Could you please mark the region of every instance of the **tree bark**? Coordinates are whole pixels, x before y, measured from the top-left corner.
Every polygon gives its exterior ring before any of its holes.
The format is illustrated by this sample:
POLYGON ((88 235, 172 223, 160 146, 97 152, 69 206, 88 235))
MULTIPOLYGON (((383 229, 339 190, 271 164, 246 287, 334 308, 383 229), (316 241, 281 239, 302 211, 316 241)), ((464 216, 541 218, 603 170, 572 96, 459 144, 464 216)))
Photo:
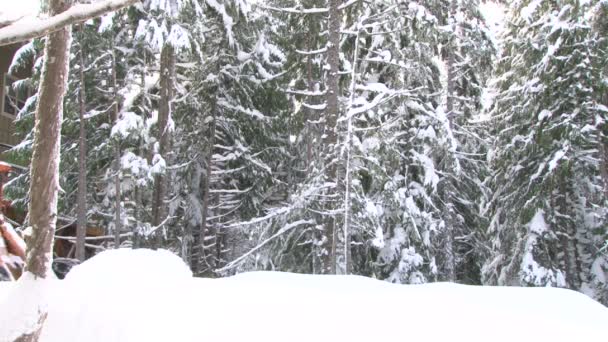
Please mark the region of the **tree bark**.
MULTIPOLYGON (((25 270, 41 278, 46 278, 49 271, 52 257, 52 247, 57 215, 57 203, 59 183, 60 137, 61 126, 63 115, 63 97, 66 91, 69 65, 69 52, 71 41, 71 29, 66 27, 48 36, 45 48, 45 56, 35 117, 35 136, 30 171, 31 176, 29 212, 31 225, 33 229, 32 237, 28 246, 27 258, 25 270)), ((69 8, 69 3, 63 0, 49 0, 49 6, 51 15, 59 14, 69 8)))
MULTIPOLYGON (((114 142, 115 163, 114 167, 115 205, 114 241, 114 248, 119 248, 121 244, 122 219, 121 212, 121 167, 120 160, 121 156, 120 143, 120 139, 117 135, 114 142)), ((113 37, 111 40, 112 78, 112 85, 114 102, 113 105, 113 110, 111 111, 113 124, 117 123, 119 114, 118 99, 117 65, 113 37)))
MULTIPOLYGON (((75 250, 76 258, 82 262, 85 260, 85 243, 87 219, 86 194, 87 189, 86 168, 86 143, 85 110, 86 102, 84 70, 85 66, 84 61, 84 49, 83 42, 81 39, 80 46, 80 52, 79 61, 80 65, 79 74, 80 79, 79 100, 79 162, 77 204, 77 229, 75 250)), ((81 24, 81 30, 83 28, 81 24)))
MULTIPOLYGON (((447 189, 445 209, 445 217, 447 225, 446 230, 446 262, 445 269, 447 280, 453 282, 456 278, 455 272, 456 264, 455 260, 454 235, 454 221, 453 219, 454 211, 452 203, 453 198, 450 192, 453 189, 447 189)), ((447 118, 450 129, 453 127, 454 109, 455 85, 455 51, 456 47, 454 41, 456 37, 452 36, 446 47, 447 51, 447 83, 446 106, 447 118)), ((455 23, 456 17, 457 4, 456 0, 452 0, 449 11, 448 18, 451 23, 453 35, 455 35, 458 29, 455 23)))
MULTIPOLYGON (((170 141, 170 135, 169 122, 171 115, 171 104, 174 92, 175 74, 175 52, 173 47, 169 44, 165 44, 161 52, 160 93, 160 99, 157 128, 158 126, 158 136, 157 136, 159 147, 158 153, 166 162, 170 141)), ((157 240, 157 246, 162 245, 163 237, 161 225, 167 216, 167 212, 165 202, 167 183, 167 175, 165 170, 165 173, 155 175, 155 185, 153 211, 153 226, 158 227, 157 240)))
MULTIPOLYGON (((51 269, 52 255, 52 248, 57 216, 57 206, 59 183, 59 173, 61 126, 63 115, 63 97, 66 91, 69 68, 69 51, 71 43, 71 29, 66 27, 48 36, 45 48, 45 55, 43 66, 37 106, 35 114, 34 142, 30 170, 30 199, 29 208, 30 222, 33 232, 27 248, 27 253, 25 271, 31 273, 37 278, 46 278, 51 269)), ((14 341, 37 342, 47 316, 47 312, 39 312, 36 328, 32 331, 26 332, 14 341)), ((50 15, 56 15, 68 9, 70 5, 66 0, 49 0, 50 15)))
POLYGON ((214 264, 211 258, 212 254, 211 251, 213 246, 208 246, 209 243, 214 244, 216 239, 214 232, 207 222, 209 215, 210 190, 212 170, 212 163, 213 147, 215 142, 216 126, 216 117, 215 113, 216 109, 215 103, 212 107, 211 120, 209 123, 209 142, 206 157, 206 171, 204 176, 203 189, 203 205, 202 220, 200 234, 200 255, 204 263, 207 267, 207 273, 211 272, 214 264), (211 237, 212 241, 208 241, 207 237, 211 237))
MULTIPOLYGON (((344 218, 343 235, 344 243, 344 247, 343 251, 344 255, 344 274, 349 274, 351 270, 351 246, 350 242, 351 208, 351 175, 352 143, 353 129, 352 116, 348 116, 347 121, 347 134, 345 144, 346 164, 345 173, 344 218)), ((360 28, 362 21, 357 24, 357 33, 355 39, 355 47, 353 55, 352 64, 351 78, 349 90, 349 100, 347 109, 347 113, 353 106, 355 97, 355 91, 357 80, 357 68, 359 48, 360 28)))
MULTIPOLYGON (((334 160, 336 151, 337 137, 336 125, 339 112, 339 62, 340 40, 341 12, 339 8, 341 1, 337 0, 330 0, 329 5, 329 40, 327 52, 327 61, 330 68, 327 79, 327 107, 324 133, 324 144, 327 152, 326 155, 327 175, 328 181, 337 182, 337 166, 334 160)), ((323 273, 330 274, 336 274, 336 221, 333 215, 328 217, 325 227, 326 247, 329 245, 329 249, 324 252, 323 263, 323 273)), ((333 209, 333 204, 329 206, 333 209)))

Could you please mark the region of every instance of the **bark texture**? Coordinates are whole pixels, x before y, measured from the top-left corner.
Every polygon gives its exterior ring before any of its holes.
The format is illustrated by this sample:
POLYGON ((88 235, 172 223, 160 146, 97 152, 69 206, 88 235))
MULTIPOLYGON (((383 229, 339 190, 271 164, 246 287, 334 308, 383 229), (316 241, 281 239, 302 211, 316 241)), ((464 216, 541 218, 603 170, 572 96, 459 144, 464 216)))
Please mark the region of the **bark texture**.
MULTIPOLYGON (((330 69, 327 78, 327 108, 325 121, 324 140, 324 145, 327 151, 326 156, 327 176, 329 182, 337 182, 337 166, 335 162, 335 153, 337 141, 337 133, 336 129, 337 119, 339 112, 339 64, 341 13, 339 7, 342 1, 336 0, 330 0, 329 5, 329 42, 327 52, 327 59, 330 69)), ((336 224, 334 214, 329 214, 325 226, 325 251, 322 258, 323 266, 323 273, 330 274, 336 274, 336 224)), ((333 203, 329 209, 333 209, 333 203)))
MULTIPOLYGON (((122 223, 121 208, 121 203, 122 197, 121 192, 121 166, 120 162, 121 156, 120 139, 117 135, 114 142, 114 151, 115 155, 114 166, 115 207, 114 232, 114 247, 119 249, 121 242, 122 223)), ((117 123, 119 116, 119 111, 118 104, 119 98, 118 94, 117 67, 116 56, 113 38, 112 40, 111 48, 112 66, 112 86, 114 99, 113 108, 111 112, 111 120, 113 124, 117 123)))
MULTIPOLYGON (((50 270, 53 240, 56 224, 59 181, 60 134, 63 115, 63 97, 66 91, 69 65, 69 52, 71 41, 71 30, 68 26, 48 36, 45 48, 45 56, 35 116, 35 136, 30 171, 31 176, 29 212, 31 225, 33 229, 32 239, 29 243, 25 270, 32 273, 37 277, 45 278, 50 270)), ((65 0, 49 0, 51 15, 59 14, 69 8, 69 3, 65 0)))
MULTIPOLYGON (((67 81, 69 70, 69 51, 71 43, 71 27, 66 27, 48 36, 45 48, 45 55, 38 98, 38 102, 35 114, 35 127, 33 151, 30 170, 30 196, 29 209, 30 221, 33 231, 27 249, 27 253, 25 271, 32 273, 35 277, 46 278, 51 270, 52 248, 57 216, 57 204, 59 184, 59 171, 61 127, 63 115, 63 99, 67 86, 67 81)), ((24 342, 37 342, 48 313, 40 312, 36 328, 32 331, 18 337, 15 341, 24 342)), ((56 15, 68 9, 71 4, 66 0, 49 0, 50 15, 56 15)))
POLYGON ((84 47, 81 41, 79 61, 80 66, 79 71, 80 82, 79 97, 79 160, 77 204, 77 225, 76 248, 75 254, 77 259, 81 262, 85 260, 85 245, 87 213, 86 202, 87 190, 86 177, 86 136, 85 117, 86 103, 84 70, 85 66, 84 61, 84 47))
MULTIPOLYGON (((171 134, 169 127, 169 122, 171 115, 171 104, 174 95, 175 73, 175 49, 169 44, 165 44, 161 52, 160 93, 160 99, 157 125, 158 129, 157 142, 158 140, 158 154, 167 161, 170 148, 171 134)), ((161 225, 167 217, 167 212, 165 203, 165 199, 167 191, 167 172, 155 176, 154 202, 153 205, 153 226, 158 227, 157 238, 157 245, 161 244, 163 237, 161 225)))

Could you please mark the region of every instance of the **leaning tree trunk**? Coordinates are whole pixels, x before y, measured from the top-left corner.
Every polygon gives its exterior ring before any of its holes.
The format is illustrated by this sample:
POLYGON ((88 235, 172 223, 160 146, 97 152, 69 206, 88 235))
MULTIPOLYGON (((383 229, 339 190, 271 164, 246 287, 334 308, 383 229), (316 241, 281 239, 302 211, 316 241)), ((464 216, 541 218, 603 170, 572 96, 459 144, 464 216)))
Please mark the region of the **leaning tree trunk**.
MULTIPOLYGON (((339 108, 339 63, 341 12, 339 8, 341 0, 330 0, 329 13, 329 41, 327 53, 327 59, 330 68, 327 79, 327 103, 324 144, 327 152, 326 159, 328 181, 332 182, 337 182, 337 166, 334 159, 337 141, 337 134, 336 127, 339 108)), ((329 215, 325 224, 326 250, 323 257, 323 273, 330 274, 336 274, 336 221, 334 215, 329 215)), ((334 205, 330 205, 330 211, 333 209, 334 205)))
MULTIPOLYGON (((170 141, 170 135, 169 122, 171 115, 171 102, 173 98, 175 77, 175 49, 169 44, 165 44, 161 52, 160 79, 160 100, 157 125, 158 129, 158 136, 157 136, 159 147, 158 153, 166 162, 170 141)), ((165 174, 159 174, 155 176, 154 202, 153 205, 153 226, 157 227, 157 247, 161 247, 163 239, 162 226, 167 216, 165 201, 167 185, 167 175, 165 170, 165 174)))

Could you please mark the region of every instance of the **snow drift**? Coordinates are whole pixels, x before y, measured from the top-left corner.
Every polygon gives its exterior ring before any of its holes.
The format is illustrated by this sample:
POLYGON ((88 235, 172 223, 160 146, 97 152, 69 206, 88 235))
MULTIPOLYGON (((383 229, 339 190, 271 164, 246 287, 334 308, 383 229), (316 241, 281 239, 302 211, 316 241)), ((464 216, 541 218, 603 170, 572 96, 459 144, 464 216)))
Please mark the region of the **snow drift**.
MULTIPOLYGON (((467 286, 444 283, 421 285, 397 285, 358 276, 323 276, 290 274, 274 272, 254 272, 221 279, 194 279, 188 269, 179 258, 166 251, 134 250, 121 249, 102 253, 74 269, 64 280, 50 282, 49 315, 41 337, 44 342, 86 342, 225 341, 282 341, 468 341, 565 341, 604 340, 608 333, 608 309, 577 292, 552 288, 511 288, 467 286)), ((0 305, 19 287, 19 283, 0 284, 0 305)), ((8 327, 0 320, 0 341, 4 341, 8 327)))

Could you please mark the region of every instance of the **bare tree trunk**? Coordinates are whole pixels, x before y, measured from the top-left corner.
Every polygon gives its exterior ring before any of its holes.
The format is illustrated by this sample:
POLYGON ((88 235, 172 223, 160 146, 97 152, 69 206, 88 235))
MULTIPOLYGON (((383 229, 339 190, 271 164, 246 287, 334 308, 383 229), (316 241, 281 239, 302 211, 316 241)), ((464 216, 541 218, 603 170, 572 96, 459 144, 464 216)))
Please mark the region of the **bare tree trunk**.
MULTIPOLYGON (((80 55, 79 60, 80 66, 79 75, 80 79, 79 100, 79 165, 78 182, 77 205, 77 229, 75 250, 76 258, 82 262, 85 260, 85 243, 87 220, 87 216, 86 197, 87 193, 86 160, 86 143, 85 110, 86 102, 84 70, 85 66, 84 61, 84 47, 81 39, 80 46, 80 55)), ((81 35, 83 35, 83 25, 81 25, 81 35)))
MULTIPOLYGON (((222 225, 224 210, 222 207, 221 203, 223 203, 222 196, 218 193, 216 196, 216 202, 218 206, 217 214, 219 217, 216 224, 214 231, 215 231, 215 251, 216 249, 214 264, 215 268, 217 269, 225 266, 225 261, 224 257, 225 251, 226 229, 222 225)), ((214 276, 217 274, 213 273, 212 275, 214 276)))
MULTIPOLYGON (((115 146, 114 184, 115 186, 115 213, 114 236, 114 248, 119 248, 121 243, 120 237, 122 229, 121 204, 122 195, 121 194, 121 167, 120 162, 121 154, 119 137, 117 136, 114 142, 115 146)), ((112 84, 114 99, 112 114, 112 118, 113 124, 117 124, 119 112, 118 103, 117 66, 114 44, 114 41, 112 37, 111 51, 112 65, 112 84)))
MULTIPOLYGON (((604 197, 608 200, 608 127, 605 123, 599 126, 600 130, 598 136, 598 149, 600 156, 600 172, 603 182, 604 197)), ((608 106, 608 90, 606 90, 600 100, 601 104, 608 106)))
POLYGON ((214 102, 212 107, 211 120, 209 123, 209 142, 206 157, 206 170, 203 185, 203 197, 202 220, 200 232, 200 250, 201 260, 209 273, 214 265, 212 258, 213 253, 211 253, 213 245, 216 241, 216 238, 212 228, 207 222, 209 215, 210 189, 210 181, 212 173, 212 163, 213 147, 215 142, 216 126, 216 114, 215 116, 216 107, 214 102))
MULTIPOLYGON (((133 228, 133 248, 136 249, 140 247, 141 243, 140 230, 142 220, 143 222, 143 217, 142 213, 145 211, 141 208, 143 205, 143 198, 142 189, 137 184, 135 187, 135 200, 134 217, 136 222, 133 228)), ((146 72, 146 56, 144 51, 143 61, 141 71, 141 81, 142 97, 143 107, 147 109, 147 93, 145 80, 146 72)), ((144 156, 144 149, 143 140, 140 136, 139 141, 139 156, 144 156)))
MULTIPOLYGON (((343 251, 344 255, 344 274, 349 274, 351 270, 351 246, 350 242, 351 204, 351 155, 353 130, 352 117, 348 115, 347 122, 347 134, 345 144, 346 164, 345 173, 344 218, 343 234, 344 243, 344 247, 343 251)), ((357 62, 359 50, 359 45, 360 31, 357 31, 357 34, 355 38, 355 46, 352 63, 351 81, 349 89, 349 100, 347 109, 347 113, 351 109, 354 103, 356 82, 357 82, 357 62)), ((363 23, 359 22, 358 27, 363 23)))
MULTIPOLYGON (((313 120, 314 110, 310 108, 306 108, 306 114, 307 140, 306 152, 307 154, 307 169, 309 173, 312 171, 313 165, 313 144, 315 137, 313 126, 311 122, 313 120)), ((312 56, 310 53, 307 58, 307 83, 309 92, 312 93, 314 90, 313 74, 312 65, 312 56)), ((307 40, 307 50, 311 51, 311 39, 310 34, 307 40)))
MULTIPOLYGON (((159 147, 158 154, 166 160, 170 141, 169 121, 171 114, 171 102, 173 98, 175 77, 175 52, 173 47, 169 44, 165 44, 161 52, 160 79, 160 101, 158 117, 158 139, 159 147)), ((159 174, 155 176, 155 184, 153 210, 153 226, 158 227, 157 240, 157 246, 160 247, 163 241, 162 227, 159 227, 167 217, 167 212, 165 202, 167 183, 167 175, 166 174, 159 174)))
MULTIPOLYGON (((67 27, 48 36, 45 48, 45 56, 42 73, 35 118, 35 136, 30 170, 31 176, 29 209, 30 223, 33 229, 32 237, 28 245, 27 260, 25 270, 32 273, 37 277, 46 278, 51 262, 51 251, 56 224, 59 181, 60 133, 63 114, 63 97, 66 90, 69 65, 69 52, 71 41, 71 29, 67 27)), ((69 4, 62 0, 49 0, 51 16, 69 9, 69 4)))
MULTIPOLYGON (((329 13, 329 41, 327 55, 327 60, 330 68, 327 79, 327 105, 324 144, 327 152, 326 159, 328 166, 327 173, 328 181, 337 182, 337 166, 334 160, 336 150, 337 138, 336 124, 339 111, 339 62, 340 40, 341 12, 339 8, 341 0, 330 0, 329 13)), ((327 274, 336 274, 336 240, 337 236, 335 227, 336 223, 335 217, 332 216, 327 219, 325 232, 326 242, 330 246, 330 250, 327 250, 323 258, 323 271, 327 274)), ((333 204, 329 207, 333 209, 333 204)))
MULTIPOLYGON (((25 271, 31 273, 38 278, 46 278, 51 269, 53 240, 56 225, 59 182, 60 143, 63 112, 63 97, 66 91, 69 68, 69 51, 71 43, 71 27, 66 27, 49 35, 46 42, 44 60, 35 118, 35 127, 33 151, 30 169, 31 174, 29 213, 32 230, 32 236, 27 247, 27 253, 25 271)), ((16 341, 31 342, 38 341, 47 313, 39 312, 37 328, 17 338, 16 341)), ((48 0, 50 15, 55 15, 69 9, 70 3, 63 0, 48 0)))
MULTIPOLYGON (((454 229, 452 200, 452 195, 449 193, 451 189, 448 189, 447 198, 445 218, 447 222, 446 233, 446 268, 447 280, 451 281, 455 281, 455 266, 454 229)), ((454 58, 456 46, 455 44, 453 36, 447 46, 447 89, 446 104, 448 123, 451 129, 454 115, 455 79, 456 73, 455 74, 454 58)), ((448 18, 455 21, 456 19, 456 0, 452 0, 450 8, 450 12, 448 18)), ((453 24, 452 31, 454 35, 457 31, 456 24, 453 24)))

